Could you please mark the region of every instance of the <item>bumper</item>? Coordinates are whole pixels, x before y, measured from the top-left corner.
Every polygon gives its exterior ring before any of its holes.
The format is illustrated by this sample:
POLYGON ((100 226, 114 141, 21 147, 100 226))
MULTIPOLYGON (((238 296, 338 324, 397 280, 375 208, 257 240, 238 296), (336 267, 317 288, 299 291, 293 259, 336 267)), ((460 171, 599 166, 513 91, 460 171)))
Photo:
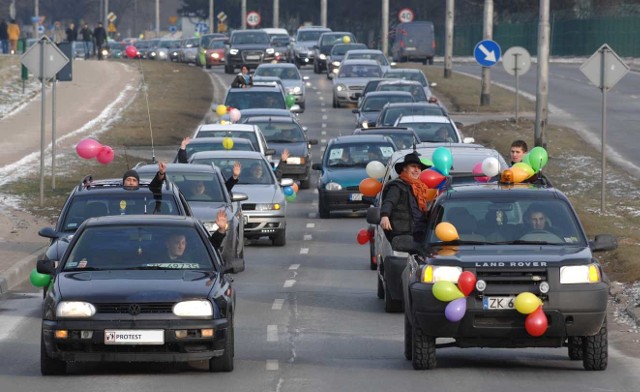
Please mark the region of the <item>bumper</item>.
POLYGON ((295 61, 302 65, 310 65, 312 64, 314 60, 314 56, 305 54, 296 53, 294 57, 295 61))
POLYGON ((353 196, 351 195, 362 195, 357 191, 347 191, 343 190, 339 191, 331 191, 319 190, 319 197, 327 208, 332 211, 345 210, 354 211, 367 209, 370 205, 362 202, 362 200, 352 200, 353 196))
POLYGON ((228 65, 232 65, 239 68, 243 65, 247 65, 250 68, 257 68, 257 66, 263 63, 272 63, 275 59, 275 55, 265 55, 260 58, 256 59, 246 59, 246 56, 239 54, 234 56, 228 54, 225 58, 228 65))
POLYGON ((282 172, 282 178, 290 178, 296 180, 306 180, 310 179, 310 175, 311 171, 310 165, 292 165, 288 164, 283 167, 282 172))
POLYGON ((362 94, 362 90, 344 90, 340 91, 334 90, 337 101, 341 103, 357 103, 359 98, 362 94))
POLYGON ((244 228, 244 236, 247 238, 257 238, 267 236, 272 236, 278 234, 286 229, 286 220, 283 211, 277 211, 277 214, 268 214, 252 211, 243 210, 245 219, 244 228))
POLYGON ((515 310, 483 310, 482 299, 474 295, 467 297, 467 310, 463 319, 456 323, 447 321, 444 314, 446 303, 437 300, 432 293, 433 285, 414 282, 409 287, 410 310, 413 323, 421 328, 426 335, 438 337, 451 337, 456 339, 458 344, 462 346, 497 347, 558 347, 562 345, 566 337, 592 336, 598 333, 606 315, 608 292, 606 284, 584 285, 561 291, 551 289, 548 298, 544 300, 543 308, 548 320, 548 329, 542 337, 534 338, 527 333, 524 326, 526 316, 519 313, 515 310))
POLYGON ((44 344, 48 355, 52 358, 67 361, 81 361, 86 362, 107 361, 140 362, 181 362, 199 360, 207 360, 224 354, 224 346, 227 335, 227 319, 217 319, 215 320, 163 320, 109 321, 43 321, 42 331, 44 344), (154 329, 160 329, 164 331, 164 345, 108 345, 104 343, 105 337, 105 329, 133 329, 137 330, 154 329), (58 339, 54 337, 54 330, 67 329, 70 336, 66 339, 58 339), (214 328, 214 336, 206 338, 200 336, 195 331, 214 328), (187 338, 181 339, 176 338, 175 330, 188 330, 190 334, 187 338), (84 339, 80 337, 80 331, 92 331, 93 337, 84 339), (192 330, 195 336, 191 336, 192 330))

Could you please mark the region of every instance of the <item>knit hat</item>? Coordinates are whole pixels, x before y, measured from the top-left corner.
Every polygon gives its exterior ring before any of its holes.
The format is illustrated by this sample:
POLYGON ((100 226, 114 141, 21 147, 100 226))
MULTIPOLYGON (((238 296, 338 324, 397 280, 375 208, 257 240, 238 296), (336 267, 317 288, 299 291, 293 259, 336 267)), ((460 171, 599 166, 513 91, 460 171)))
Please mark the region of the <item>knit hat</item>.
POLYGON ((125 172, 123 176, 123 183, 129 177, 134 177, 139 183, 140 179, 139 176, 136 170, 130 169, 125 172))
POLYGON ((404 168, 407 164, 415 164, 419 165, 421 170, 425 170, 431 166, 426 165, 421 161, 417 152, 413 152, 404 156, 404 160, 400 162, 396 163, 394 167, 396 172, 400 175, 404 168))

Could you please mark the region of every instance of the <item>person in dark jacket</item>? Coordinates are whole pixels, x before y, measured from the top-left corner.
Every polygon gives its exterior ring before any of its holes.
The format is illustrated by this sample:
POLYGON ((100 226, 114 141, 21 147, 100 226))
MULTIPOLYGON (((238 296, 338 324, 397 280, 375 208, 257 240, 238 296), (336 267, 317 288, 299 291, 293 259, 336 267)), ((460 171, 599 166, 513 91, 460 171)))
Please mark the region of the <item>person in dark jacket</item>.
POLYGON ((236 76, 231 85, 232 88, 245 88, 249 87, 253 85, 253 81, 252 77, 249 73, 249 69, 247 65, 242 65, 241 69, 241 73, 236 76))
POLYGON ((73 42, 77 41, 78 32, 74 23, 70 23, 68 27, 65 32, 66 34, 66 41, 69 42, 73 42))
POLYGON ((431 200, 429 196, 431 192, 427 186, 419 180, 420 172, 429 167, 421 162, 418 154, 414 152, 406 155, 402 161, 395 164, 395 171, 399 174, 398 178, 388 182, 382 192, 382 199, 380 211, 380 225, 390 242, 397 235, 413 235, 415 242, 423 242, 426 235, 426 215, 431 200))
MULTIPOLYGON (((188 245, 185 234, 175 233, 170 235, 165 244, 167 251, 167 256, 171 262, 181 262, 185 261, 183 258, 185 252, 188 245)), ((209 237, 210 243, 217 249, 219 249, 225 236, 228 226, 227 216, 224 209, 220 209, 217 214, 214 226, 216 229, 209 237)))
POLYGON ((107 40, 106 32, 101 22, 98 22, 97 27, 93 30, 93 35, 95 43, 95 49, 97 53, 98 60, 102 60, 102 53, 101 51, 107 40))
POLYGON ((8 54, 9 52, 9 46, 8 25, 5 19, 1 19, 0 22, 0 38, 2 49, 2 53, 4 54, 8 54))
POLYGON ((80 35, 83 43, 84 51, 84 55, 85 59, 87 59, 91 57, 91 46, 90 44, 92 40, 92 32, 88 25, 88 24, 85 23, 80 31, 80 35))

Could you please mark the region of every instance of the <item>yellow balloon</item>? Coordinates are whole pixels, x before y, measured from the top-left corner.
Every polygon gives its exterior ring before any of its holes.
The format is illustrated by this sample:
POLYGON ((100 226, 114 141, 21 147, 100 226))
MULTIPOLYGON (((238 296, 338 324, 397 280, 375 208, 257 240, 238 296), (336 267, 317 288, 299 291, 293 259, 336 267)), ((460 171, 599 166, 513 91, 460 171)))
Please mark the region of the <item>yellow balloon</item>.
POLYGON ((514 305, 515 309, 522 314, 527 315, 534 312, 538 307, 542 305, 542 301, 538 297, 532 293, 528 292, 524 292, 515 297, 514 305))
POLYGON ((218 105, 216 108, 216 114, 220 116, 222 116, 226 114, 227 112, 227 107, 224 105, 218 105))
POLYGON ((440 222, 436 227, 435 232, 438 239, 442 241, 453 241, 459 239, 459 235, 454 225, 448 222, 440 222))
POLYGON ((344 37, 343 35, 342 42, 345 44, 349 44, 351 42, 351 38, 347 35, 345 35, 344 37))
POLYGON ((232 139, 228 137, 224 138, 222 143, 224 148, 228 150, 233 148, 233 144, 234 144, 232 139))
POLYGON ((530 176, 523 168, 515 166, 514 165, 511 169, 513 181, 515 183, 520 183, 530 177, 530 176))

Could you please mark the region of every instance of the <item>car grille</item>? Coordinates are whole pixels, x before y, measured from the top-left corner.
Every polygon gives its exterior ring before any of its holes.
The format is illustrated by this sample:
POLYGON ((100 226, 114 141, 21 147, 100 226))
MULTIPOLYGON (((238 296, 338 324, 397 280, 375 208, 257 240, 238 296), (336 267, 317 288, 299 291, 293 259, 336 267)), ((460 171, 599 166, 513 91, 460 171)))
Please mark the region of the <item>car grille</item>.
POLYGON ((99 304, 95 304, 96 310, 97 313, 110 314, 132 314, 132 305, 133 307, 133 313, 144 314, 149 314, 172 313, 174 303, 143 303, 139 304, 127 303, 103 303, 99 304))
POLYGON ((343 188, 348 191, 355 191, 359 192, 359 186, 350 186, 343 188))
POLYGON ((548 274, 546 268, 522 269, 512 269, 514 268, 504 269, 497 268, 483 269, 478 268, 476 272, 477 280, 484 280, 487 284, 487 288, 484 292, 485 295, 516 295, 522 292, 528 291, 529 292, 538 293, 540 283, 548 280, 548 274))
POLYGON ((348 89, 354 91, 359 91, 364 90, 364 86, 358 85, 352 85, 348 86, 348 89))
POLYGON ((244 51, 243 50, 242 55, 244 61, 262 61, 263 55, 264 55, 262 51, 244 51))
POLYGON ((241 206, 242 210, 245 211, 252 211, 256 209, 256 204, 254 203, 243 203, 241 206))

